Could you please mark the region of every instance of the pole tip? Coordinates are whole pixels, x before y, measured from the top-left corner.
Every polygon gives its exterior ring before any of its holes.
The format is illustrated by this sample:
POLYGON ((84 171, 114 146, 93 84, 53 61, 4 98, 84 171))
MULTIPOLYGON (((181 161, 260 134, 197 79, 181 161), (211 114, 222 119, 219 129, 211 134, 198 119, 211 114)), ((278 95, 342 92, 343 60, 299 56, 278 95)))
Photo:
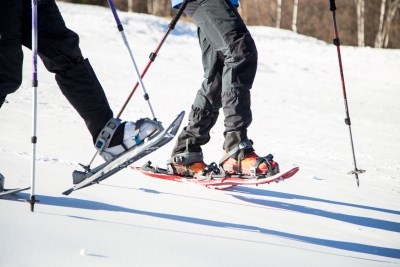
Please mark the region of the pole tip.
POLYGON ((30 203, 30 208, 31 212, 34 212, 34 204, 37 202, 41 202, 38 200, 36 200, 35 195, 32 195, 30 199, 29 200, 25 200, 29 203, 30 203))

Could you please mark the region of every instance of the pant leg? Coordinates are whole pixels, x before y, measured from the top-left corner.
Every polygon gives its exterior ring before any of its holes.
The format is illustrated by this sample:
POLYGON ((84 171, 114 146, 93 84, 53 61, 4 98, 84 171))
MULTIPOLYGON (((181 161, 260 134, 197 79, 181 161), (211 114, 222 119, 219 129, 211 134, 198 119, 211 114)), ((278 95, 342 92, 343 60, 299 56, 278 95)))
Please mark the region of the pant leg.
POLYGON ((0 96, 0 109, 6 100, 6 96, 0 96))
POLYGON ((216 0, 212 1, 204 0, 196 0, 200 5, 200 7, 193 16, 194 21, 203 31, 207 39, 216 51, 220 51, 225 57, 222 79, 222 91, 221 95, 223 110, 225 118, 224 120, 225 128, 224 134, 225 138, 223 149, 228 151, 236 147, 239 143, 247 138, 247 129, 251 123, 252 119, 250 93, 257 69, 257 50, 254 41, 241 18, 236 9, 229 0, 216 0))
POLYGON ((23 8, 22 2, 19 0, 1 0, 0 3, 0 107, 4 102, 7 95, 15 92, 20 87, 22 80, 22 74, 23 54, 21 45, 22 29, 21 17, 23 8))
POLYGON ((187 151, 188 152, 201 152, 201 146, 207 143, 210 139, 210 130, 215 124, 218 118, 219 110, 222 106, 221 101, 222 75, 224 57, 221 52, 216 51, 209 43, 200 28, 198 29, 198 37, 202 53, 202 59, 204 70, 204 80, 201 86, 197 93, 189 115, 189 121, 188 126, 184 127, 177 139, 176 143, 171 156, 187 151))
POLYGON ((223 54, 224 58, 222 76, 221 100, 225 118, 224 120, 225 130, 224 132, 225 140, 223 148, 228 151, 232 149, 247 138, 247 129, 252 121, 250 93, 257 69, 257 50, 254 41, 241 18, 236 9, 229 0, 216 0, 212 1, 204 0, 197 0, 200 6, 193 16, 193 19, 203 33, 213 49, 223 54))
POLYGON ((193 3, 189 3, 186 11, 193 19, 199 28, 198 32, 199 40, 203 55, 204 81, 201 88, 198 92, 189 117, 189 124, 184 128, 179 136, 172 155, 185 151, 201 152, 200 146, 209 141, 209 132, 217 120, 208 119, 202 112, 212 110, 215 115, 222 105, 225 117, 225 129, 224 133, 225 141, 222 149, 229 151, 247 138, 247 129, 252 120, 250 105, 250 92, 257 68, 257 52, 254 42, 243 21, 229 0, 216 0, 212 1, 198 0, 193 3))
MULTIPOLYGON (((48 71, 55 73, 56 80, 63 94, 84 120, 92 136, 94 142, 98 136, 101 130, 107 122, 113 115, 102 87, 99 82, 88 60, 83 58, 79 45, 79 38, 76 33, 67 28, 54 0, 40 0, 38 7, 38 53, 48 71)), ((30 1, 24 0, 24 12, 23 39, 23 44, 31 49, 30 1)))

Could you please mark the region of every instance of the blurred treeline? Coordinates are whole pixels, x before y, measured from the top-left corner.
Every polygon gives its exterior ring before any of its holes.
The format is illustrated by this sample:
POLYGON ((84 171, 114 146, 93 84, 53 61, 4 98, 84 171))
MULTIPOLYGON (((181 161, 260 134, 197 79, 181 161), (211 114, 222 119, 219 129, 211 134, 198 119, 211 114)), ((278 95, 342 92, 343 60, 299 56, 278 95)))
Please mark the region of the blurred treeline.
MULTIPOLYGON (((400 48, 400 0, 336 0, 336 13, 339 35, 342 45, 379 47, 388 48, 400 48)), ((275 27, 291 30, 332 43, 333 36, 333 23, 329 0, 240 0, 239 12, 247 25, 259 25, 275 27)), ((171 0, 114 0, 114 4, 119 10, 150 14, 163 17, 172 17, 176 14, 176 10, 171 9, 171 0)), ((108 6, 107 0, 63 0, 68 2, 108 6)))

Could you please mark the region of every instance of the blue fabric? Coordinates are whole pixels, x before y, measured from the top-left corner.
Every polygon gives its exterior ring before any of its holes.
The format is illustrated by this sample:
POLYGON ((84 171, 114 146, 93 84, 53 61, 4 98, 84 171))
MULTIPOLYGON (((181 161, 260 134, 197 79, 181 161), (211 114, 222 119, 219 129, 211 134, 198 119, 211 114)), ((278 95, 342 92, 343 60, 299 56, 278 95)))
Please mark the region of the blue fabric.
MULTIPOLYGON (((179 9, 180 4, 184 1, 182 0, 171 0, 172 4, 172 7, 175 9, 179 9)), ((239 1, 237 0, 231 0, 231 3, 234 5, 239 6, 239 1)))

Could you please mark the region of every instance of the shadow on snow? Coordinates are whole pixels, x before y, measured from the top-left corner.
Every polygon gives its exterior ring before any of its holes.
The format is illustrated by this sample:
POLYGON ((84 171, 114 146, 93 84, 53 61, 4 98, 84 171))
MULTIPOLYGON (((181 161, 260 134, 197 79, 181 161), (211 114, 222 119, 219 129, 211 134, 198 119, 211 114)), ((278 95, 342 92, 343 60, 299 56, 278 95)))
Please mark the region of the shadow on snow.
MULTIPOLYGON (((252 196, 256 195, 263 196, 280 198, 285 199, 295 199, 313 201, 326 203, 331 204, 340 205, 376 211, 394 214, 396 215, 400 215, 400 211, 386 209, 380 208, 361 205, 355 204, 336 201, 329 200, 317 198, 292 194, 277 192, 261 189, 245 187, 237 187, 228 191, 233 192, 252 194, 252 196)), ((399 228, 396 229, 400 230, 399 228)))
MULTIPOLYGON (((159 218, 194 224, 233 229, 257 232, 261 233, 308 243, 318 245, 350 251, 363 253, 393 258, 400 258, 400 250, 398 249, 389 248, 367 245, 356 243, 323 239, 287 233, 249 225, 241 224, 235 224, 227 222, 218 221, 184 216, 139 210, 88 200, 77 199, 64 197, 58 197, 39 195, 37 197, 40 201, 40 205, 48 205, 72 208, 96 210, 102 210, 114 212, 123 212, 159 218)), ((29 195, 24 193, 24 197, 28 198, 29 195)), ((73 218, 75 216, 69 216, 73 218)), ((78 219, 82 219, 80 216, 78 219)))
POLYGON ((276 201, 261 199, 232 195, 235 198, 247 202, 260 205, 277 208, 285 210, 293 211, 311 215, 319 216, 331 219, 337 220, 362 226, 375 228, 390 231, 396 232, 400 232, 400 223, 394 222, 371 218, 358 216, 350 215, 327 211, 323 210, 299 205, 276 201))

